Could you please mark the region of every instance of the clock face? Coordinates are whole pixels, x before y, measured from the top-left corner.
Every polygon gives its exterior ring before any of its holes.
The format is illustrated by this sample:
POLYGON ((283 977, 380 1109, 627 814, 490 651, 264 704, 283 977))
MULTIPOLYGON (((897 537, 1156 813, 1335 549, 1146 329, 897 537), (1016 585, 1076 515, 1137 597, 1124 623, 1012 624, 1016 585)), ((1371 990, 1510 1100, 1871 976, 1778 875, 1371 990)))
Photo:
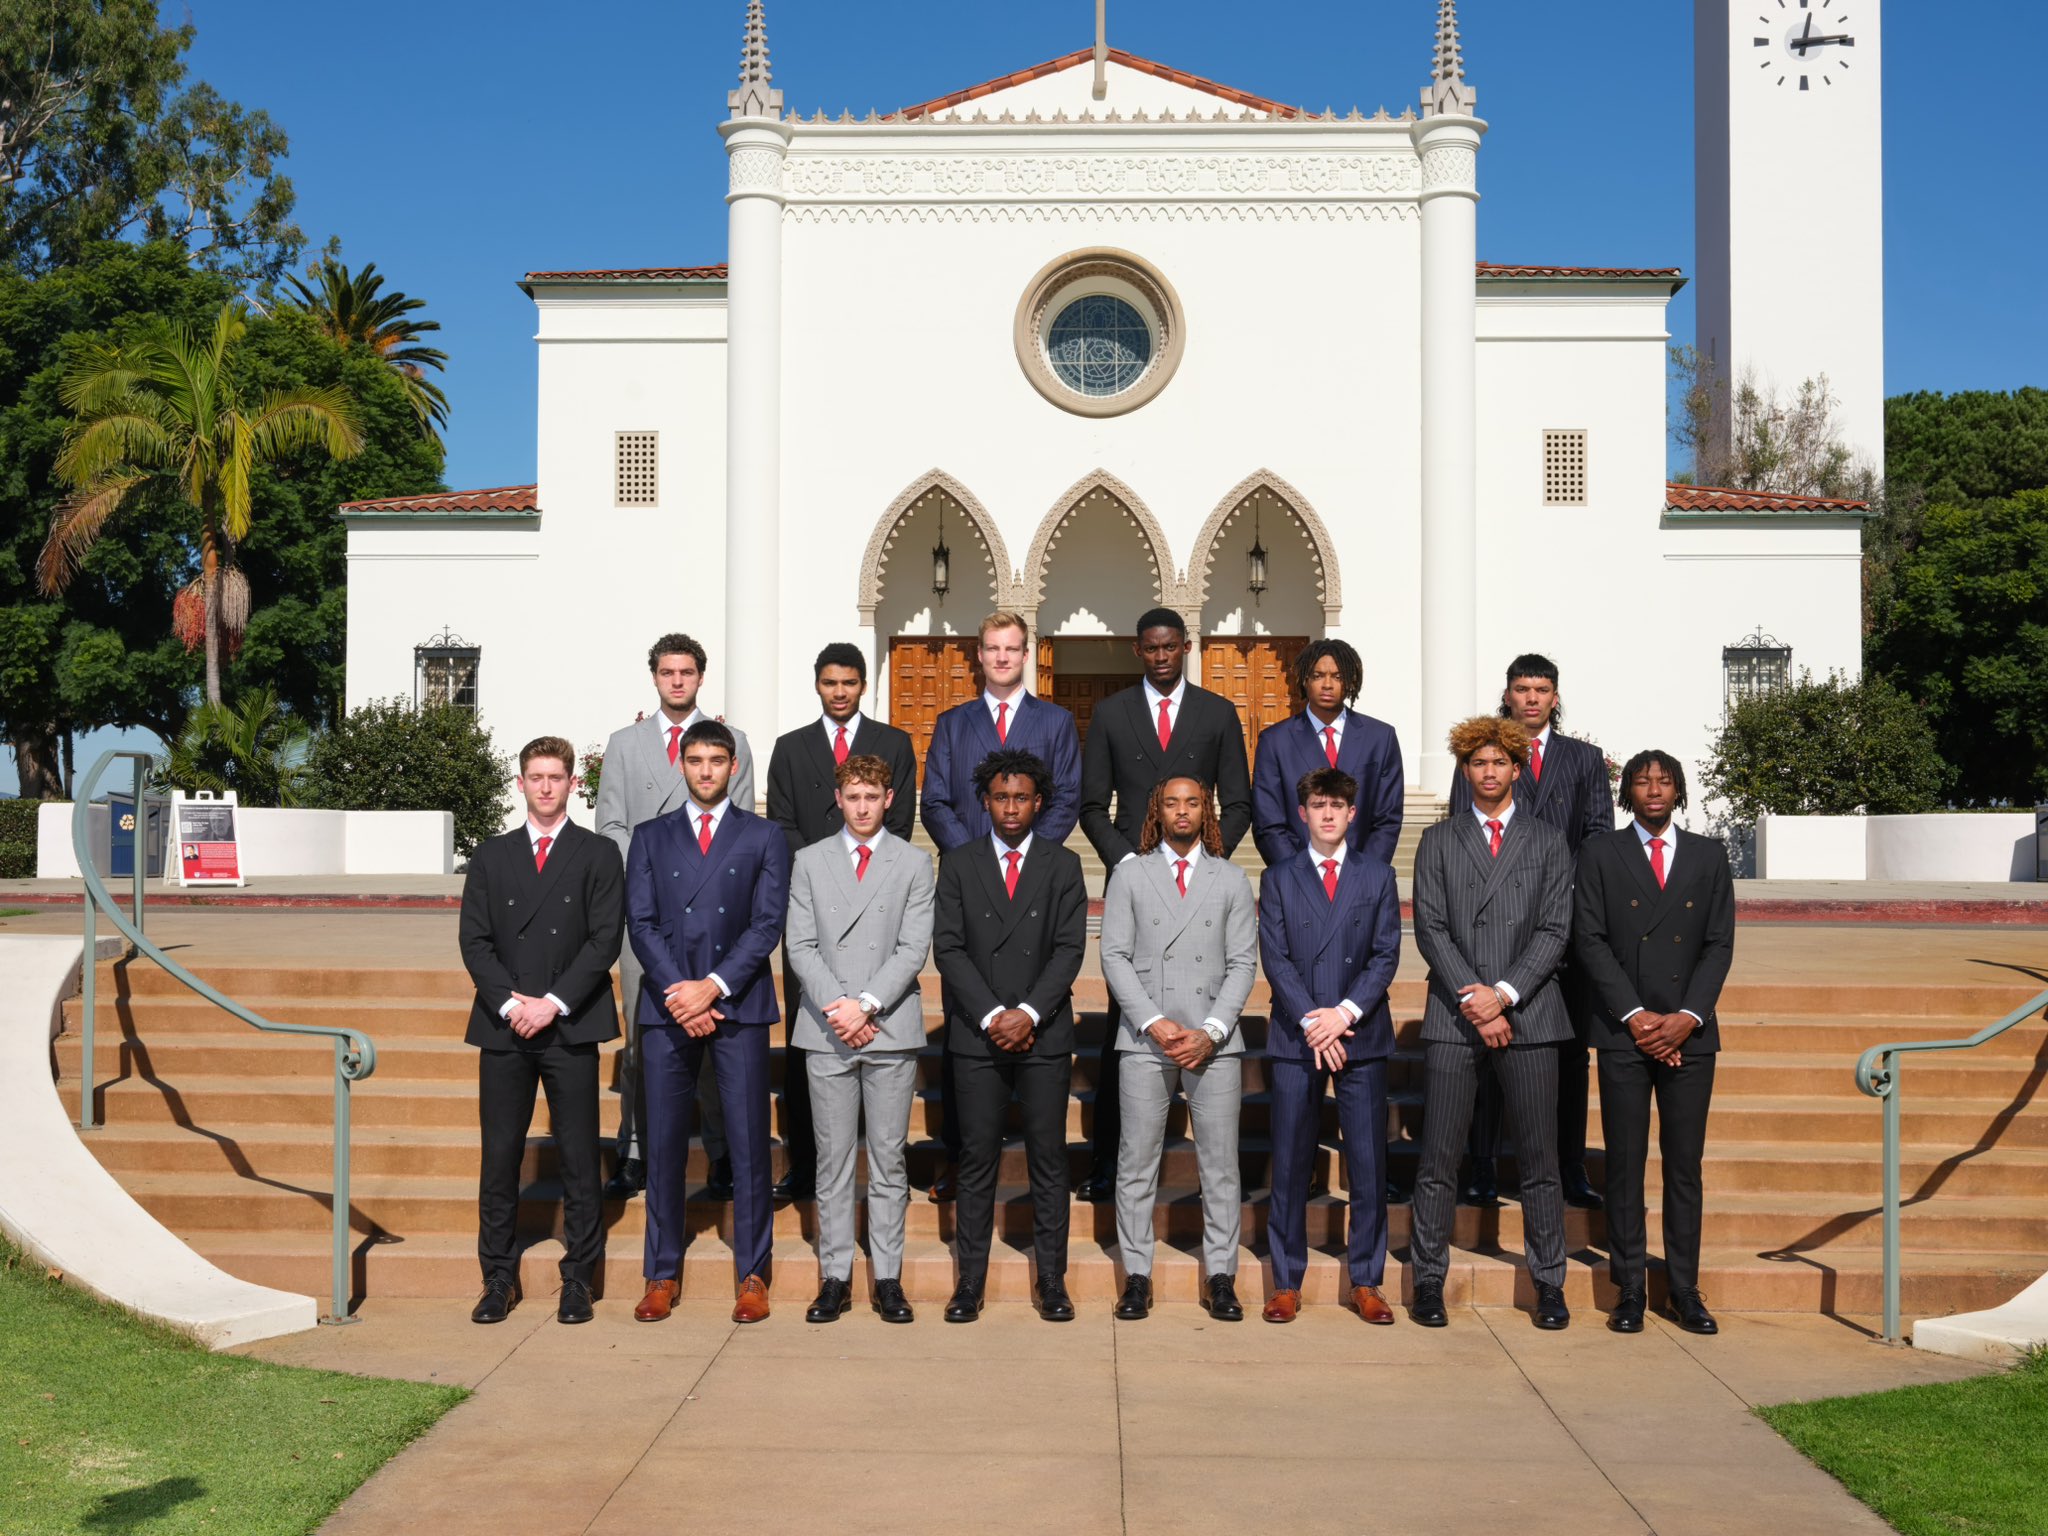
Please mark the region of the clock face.
POLYGON ((1765 12, 1758 15, 1759 28, 1752 40, 1765 79, 1779 88, 1803 91, 1829 88, 1846 81, 1851 71, 1856 40, 1848 28, 1850 6, 1856 0, 1776 0, 1777 15, 1765 12))

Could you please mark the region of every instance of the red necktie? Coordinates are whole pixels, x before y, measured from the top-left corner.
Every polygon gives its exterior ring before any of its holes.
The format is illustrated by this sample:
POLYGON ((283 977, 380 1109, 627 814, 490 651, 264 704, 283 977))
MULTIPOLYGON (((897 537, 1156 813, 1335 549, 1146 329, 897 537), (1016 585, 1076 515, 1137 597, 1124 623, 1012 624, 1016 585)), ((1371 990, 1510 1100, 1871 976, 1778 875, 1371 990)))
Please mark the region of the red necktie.
POLYGON ((1502 822, 1498 820, 1488 820, 1486 824, 1490 835, 1490 851, 1492 856, 1497 858, 1501 849, 1502 839, 1502 822))
POLYGON ((1163 751, 1170 746, 1172 731, 1170 712, 1171 701, 1163 698, 1159 704, 1158 727, 1158 738, 1163 751))
POLYGON ((857 847, 857 860, 856 877, 857 881, 864 880, 864 876, 871 857, 871 850, 870 846, 863 844, 857 847))
POLYGON ((1322 731, 1325 741, 1325 750, 1327 759, 1332 768, 1338 764, 1338 746, 1334 726, 1325 726, 1322 731))
POLYGON ((1542 747, 1540 739, 1532 738, 1530 745, 1531 750, 1530 771, 1532 783, 1539 783, 1542 771, 1542 747))
POLYGON ((1323 885, 1328 899, 1334 903, 1338 888, 1338 868, 1337 861, 1330 859, 1322 860, 1323 885))
POLYGON ((544 871, 550 846, 554 838, 550 835, 544 835, 537 839, 535 846, 535 863, 537 872, 544 871))
POLYGON ((1019 880, 1019 870, 1022 854, 1013 849, 1005 852, 1003 856, 1008 865, 1005 878, 1007 895, 1013 900, 1019 880))
POLYGON ((680 726, 672 725, 669 729, 667 747, 667 758, 672 767, 679 766, 679 741, 684 729, 680 726))
POLYGON ((1183 859, 1176 859, 1175 864, 1177 873, 1176 877, 1179 894, 1184 898, 1187 891, 1187 872, 1190 866, 1190 861, 1183 859))
POLYGON ((1664 856, 1664 838, 1651 838, 1649 844, 1651 869, 1661 890, 1666 885, 1666 868, 1664 856))
POLYGON ((848 755, 848 745, 845 725, 841 725, 837 727, 833 747, 833 755, 835 763, 842 765, 846 762, 848 755))
POLYGON ((1007 736, 1007 712, 1009 707, 1006 701, 999 701, 997 705, 996 727, 1000 743, 1006 744, 1007 736))
POLYGON ((713 839, 713 816, 709 813, 700 813, 700 825, 699 844, 701 852, 708 855, 713 839))

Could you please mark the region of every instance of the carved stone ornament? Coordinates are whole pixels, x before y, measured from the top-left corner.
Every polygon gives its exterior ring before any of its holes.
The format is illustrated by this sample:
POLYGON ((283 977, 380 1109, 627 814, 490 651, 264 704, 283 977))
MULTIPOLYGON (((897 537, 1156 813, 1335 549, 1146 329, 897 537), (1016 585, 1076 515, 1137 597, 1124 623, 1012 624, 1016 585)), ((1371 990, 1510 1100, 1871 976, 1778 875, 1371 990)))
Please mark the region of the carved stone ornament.
POLYGON ((782 154, 776 149, 749 146, 736 149, 729 154, 729 190, 733 193, 779 195, 782 187, 782 154))
POLYGON ((1164 276, 1139 257, 1117 248, 1100 247, 1080 250, 1054 260, 1038 271, 1021 296, 1013 321, 1013 343, 1021 368, 1039 395, 1060 408, 1081 416, 1104 417, 1125 414, 1147 403, 1166 387, 1178 366, 1185 347, 1185 321, 1178 295, 1164 276), (1047 329, 1069 303, 1098 293, 1112 295, 1140 313, 1151 334, 1150 356, 1137 379, 1113 394, 1081 394, 1056 373, 1047 350, 1047 329))

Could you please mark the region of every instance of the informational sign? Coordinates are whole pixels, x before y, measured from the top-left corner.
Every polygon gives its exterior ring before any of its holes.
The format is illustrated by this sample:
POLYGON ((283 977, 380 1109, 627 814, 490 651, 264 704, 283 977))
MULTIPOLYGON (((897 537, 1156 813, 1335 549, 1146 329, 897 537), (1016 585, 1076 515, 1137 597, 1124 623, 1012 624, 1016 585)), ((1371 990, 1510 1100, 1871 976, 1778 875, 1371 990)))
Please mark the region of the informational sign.
POLYGON ((243 885, 236 828, 237 794, 232 790, 220 795, 202 791, 188 795, 174 789, 171 796, 172 867, 180 885, 243 885))

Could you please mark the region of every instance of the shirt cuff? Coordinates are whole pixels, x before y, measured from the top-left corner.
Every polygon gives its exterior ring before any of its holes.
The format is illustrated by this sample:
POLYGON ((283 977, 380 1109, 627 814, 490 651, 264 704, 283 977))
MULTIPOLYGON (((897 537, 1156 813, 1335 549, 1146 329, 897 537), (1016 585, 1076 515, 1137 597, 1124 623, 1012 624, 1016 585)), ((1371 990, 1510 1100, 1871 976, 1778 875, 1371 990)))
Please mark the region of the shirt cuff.
POLYGON ((864 991, 859 994, 857 1000, 875 1014, 883 1012, 883 1004, 873 994, 864 991))
POLYGON ((994 1019, 1005 1010, 1001 1006, 991 1010, 979 1021, 979 1027, 984 1033, 988 1032, 994 1019))
POLYGON ((1018 1004, 1019 1010, 1027 1014, 1035 1027, 1041 1023, 1041 1017, 1038 1011, 1028 1003, 1018 1004))
POLYGON ((1350 1019, 1354 1024, 1362 1018, 1363 1010, 1351 999, 1347 998, 1340 1001, 1339 1007, 1350 1019))
POLYGON ((558 1016, 566 1016, 569 1011, 565 1003, 550 991, 544 995, 545 1000, 556 1009, 558 1016))
POLYGON ((1212 1026, 1222 1030, 1227 1037, 1230 1027, 1223 1021, 1213 1017, 1204 1020, 1204 1028, 1212 1026))
POLYGON ((1625 1023, 1641 1012, 1645 1011, 1642 1007, 1638 1006, 1621 1016, 1621 1022, 1625 1023))
POLYGON ((1493 984, 1495 989, 1506 997, 1511 1006, 1518 1006, 1522 1000, 1517 989, 1503 979, 1493 984))
POLYGON ((1138 1032, 1142 1035, 1149 1033, 1153 1025, 1165 1018, 1164 1014, 1155 1014, 1138 1027, 1138 1032))
POLYGON ((731 989, 717 973, 713 972, 707 977, 717 986, 722 997, 729 1000, 732 995, 731 989))
POLYGON ((498 1016, 502 1019, 508 1019, 517 1004, 517 999, 509 996, 498 1012, 498 1016))
POLYGON ((1704 1021, 1700 1016, 1689 1009, 1681 1009, 1680 1011, 1693 1019, 1696 1025, 1703 1025, 1704 1021))

